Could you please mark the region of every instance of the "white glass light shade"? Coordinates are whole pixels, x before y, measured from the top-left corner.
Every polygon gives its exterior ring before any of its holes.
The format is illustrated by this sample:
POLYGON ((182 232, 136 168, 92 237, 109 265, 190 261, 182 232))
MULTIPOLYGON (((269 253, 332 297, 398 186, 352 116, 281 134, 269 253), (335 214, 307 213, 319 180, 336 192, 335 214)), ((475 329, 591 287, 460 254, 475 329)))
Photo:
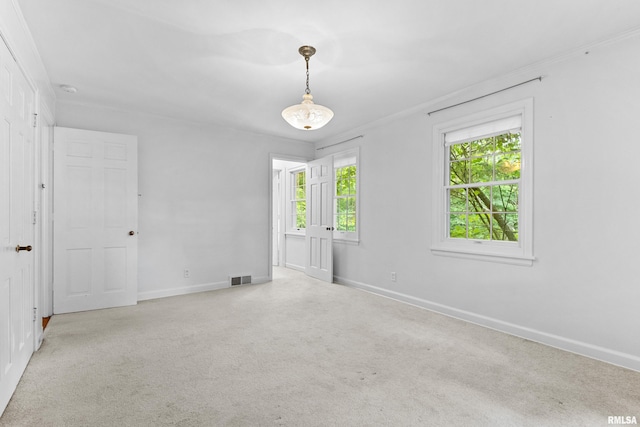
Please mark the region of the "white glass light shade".
POLYGON ((333 118, 334 114, 330 109, 321 105, 314 104, 312 100, 313 96, 310 94, 304 94, 302 103, 288 107, 282 111, 282 117, 292 126, 298 129, 305 130, 313 130, 318 129, 324 126, 333 118))

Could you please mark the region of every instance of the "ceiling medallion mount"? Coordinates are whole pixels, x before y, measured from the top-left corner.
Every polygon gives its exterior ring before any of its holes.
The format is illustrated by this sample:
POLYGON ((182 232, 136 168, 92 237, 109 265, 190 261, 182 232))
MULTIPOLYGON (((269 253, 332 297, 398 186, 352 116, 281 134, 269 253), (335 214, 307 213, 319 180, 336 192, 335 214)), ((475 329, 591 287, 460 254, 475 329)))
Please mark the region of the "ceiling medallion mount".
POLYGON ((329 108, 316 104, 312 101, 313 97, 309 88, 309 59, 317 52, 314 47, 305 45, 300 47, 297 51, 305 58, 306 68, 306 87, 301 104, 294 105, 287 108, 282 111, 282 117, 292 126, 298 129, 305 130, 313 130, 321 128, 325 125, 332 119, 334 114, 329 108))
POLYGON ((303 57, 307 58, 312 56, 316 53, 316 49, 314 47, 310 46, 301 46, 298 51, 303 57))

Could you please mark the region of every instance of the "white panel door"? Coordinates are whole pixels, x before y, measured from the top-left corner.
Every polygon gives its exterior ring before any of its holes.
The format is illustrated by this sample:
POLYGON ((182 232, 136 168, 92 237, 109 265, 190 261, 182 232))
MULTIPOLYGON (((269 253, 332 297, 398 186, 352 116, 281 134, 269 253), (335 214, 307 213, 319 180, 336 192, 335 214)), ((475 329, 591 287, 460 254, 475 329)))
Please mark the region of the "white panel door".
POLYGON ((333 163, 331 157, 321 159, 309 162, 306 169, 307 221, 306 228, 306 255, 305 274, 327 282, 333 282, 333 259, 332 255, 333 225, 333 199, 332 195, 333 179, 333 163))
POLYGON ((54 133, 54 314, 65 313, 137 304, 137 198, 137 137, 125 135, 56 127, 54 133))
POLYGON ((31 250, 34 240, 34 136, 33 119, 34 93, 4 43, 0 38, 0 414, 3 412, 34 350, 35 313, 34 296, 34 254, 31 250))

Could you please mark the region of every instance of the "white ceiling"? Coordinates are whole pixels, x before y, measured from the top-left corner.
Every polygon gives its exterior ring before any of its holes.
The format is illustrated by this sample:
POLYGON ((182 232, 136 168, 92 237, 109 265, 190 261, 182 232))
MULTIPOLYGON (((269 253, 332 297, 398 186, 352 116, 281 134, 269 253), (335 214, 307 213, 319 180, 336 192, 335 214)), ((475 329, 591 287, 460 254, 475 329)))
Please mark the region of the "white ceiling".
POLYGON ((59 100, 107 106, 235 127, 259 133, 307 141, 318 141, 525 66, 640 27, 640 0, 325 0, 317 2, 263 0, 18 0, 59 100), (279 116, 283 108, 300 102, 305 88, 305 64, 297 49, 306 43, 318 48, 310 63, 310 86, 315 101, 334 110, 334 120, 318 131, 301 131, 292 128, 279 116), (78 87, 76 95, 60 91, 61 83, 78 87))

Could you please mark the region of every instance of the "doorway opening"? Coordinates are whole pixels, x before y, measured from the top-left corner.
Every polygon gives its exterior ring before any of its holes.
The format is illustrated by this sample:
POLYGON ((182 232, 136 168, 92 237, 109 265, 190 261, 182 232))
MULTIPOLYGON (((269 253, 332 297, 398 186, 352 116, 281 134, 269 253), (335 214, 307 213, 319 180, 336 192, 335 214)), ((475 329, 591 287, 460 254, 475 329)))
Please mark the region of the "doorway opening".
POLYGON ((305 233, 304 222, 306 201, 304 195, 304 176, 306 169, 306 160, 301 158, 271 155, 271 184, 270 235, 271 239, 270 252, 270 273, 274 267, 280 267, 292 269, 304 272, 305 268, 305 233))

